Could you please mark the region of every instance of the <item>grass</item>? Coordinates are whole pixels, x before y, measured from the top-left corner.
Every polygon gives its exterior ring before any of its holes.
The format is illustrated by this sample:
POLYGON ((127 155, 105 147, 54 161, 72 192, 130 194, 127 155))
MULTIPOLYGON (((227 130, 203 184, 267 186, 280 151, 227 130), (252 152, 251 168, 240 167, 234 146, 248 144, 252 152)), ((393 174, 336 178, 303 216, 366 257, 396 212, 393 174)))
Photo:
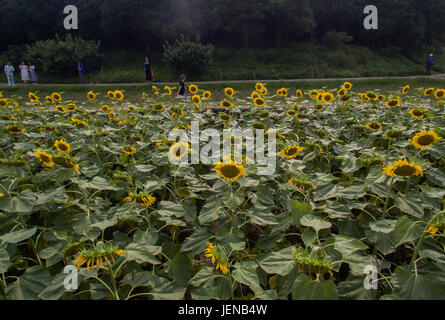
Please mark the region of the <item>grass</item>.
MULTIPOLYGON (((209 70, 202 76, 187 79, 191 81, 215 81, 271 79, 279 80, 290 79, 335 78, 369 77, 376 76, 398 76, 421 75, 425 74, 425 63, 428 52, 422 52, 415 54, 403 52, 396 48, 389 48, 382 50, 372 50, 363 46, 351 45, 330 46, 310 43, 297 43, 281 49, 253 49, 249 50, 228 48, 216 48, 214 60, 209 70)), ((104 59, 102 67, 88 75, 87 81, 93 83, 144 83, 143 60, 147 53, 133 50, 113 50, 103 52, 104 59)), ((162 53, 157 52, 149 55, 152 62, 152 67, 155 77, 155 81, 164 82, 174 82, 178 81, 178 75, 170 70, 162 61, 162 53)), ((77 83, 79 78, 72 74, 65 77, 39 74, 40 83, 77 83)), ((435 72, 445 73, 445 61, 438 60, 434 68, 435 72)), ((436 56, 445 55, 445 48, 436 52, 436 56)), ((77 70, 74 63, 71 69, 77 70)), ((20 75, 16 72, 16 81, 20 75)), ((2 82, 6 80, 0 78, 2 82)))
MULTIPOLYGON (((59 92, 63 94, 66 99, 77 100, 84 99, 88 91, 93 91, 99 94, 104 94, 109 90, 115 90, 119 89, 125 92, 126 99, 132 102, 140 100, 141 92, 151 92, 151 85, 142 84, 140 85, 102 85, 98 86, 94 85, 41 85, 24 87, 4 88, 0 90, 6 95, 11 98, 27 100, 27 95, 30 90, 42 97, 55 92, 59 92)), ((407 84, 414 88, 441 87, 445 87, 445 79, 420 77, 403 79, 398 78, 376 79, 353 80, 354 90, 364 92, 378 88, 384 93, 395 92, 407 84)), ((270 93, 274 94, 277 89, 284 87, 289 88, 289 95, 294 95, 297 88, 298 89, 306 90, 322 88, 328 90, 339 88, 343 83, 343 81, 335 80, 312 81, 297 80, 293 81, 281 81, 265 83, 270 93)), ((200 88, 212 91, 214 99, 222 99, 223 95, 223 89, 228 86, 232 87, 237 91, 239 95, 244 97, 250 95, 255 85, 256 81, 223 83, 202 82, 198 84, 200 88)), ((173 89, 178 83, 170 83, 173 89)), ((163 88, 163 84, 158 84, 158 87, 163 88)))

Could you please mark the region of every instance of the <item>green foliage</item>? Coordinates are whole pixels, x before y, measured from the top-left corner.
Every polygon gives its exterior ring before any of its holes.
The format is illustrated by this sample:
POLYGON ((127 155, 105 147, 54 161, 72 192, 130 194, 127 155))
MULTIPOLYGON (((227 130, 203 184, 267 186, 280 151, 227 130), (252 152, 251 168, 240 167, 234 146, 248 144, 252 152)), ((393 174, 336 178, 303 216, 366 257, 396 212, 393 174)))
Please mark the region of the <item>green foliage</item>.
POLYGON ((344 32, 340 32, 330 31, 325 34, 322 41, 324 45, 335 47, 345 44, 352 41, 353 37, 344 32))
POLYGON ((63 40, 57 35, 55 39, 34 42, 32 45, 27 45, 24 55, 26 60, 38 64, 42 71, 49 74, 65 74, 71 70, 77 70, 76 61, 78 59, 86 66, 87 70, 91 70, 100 67, 101 56, 99 52, 100 42, 92 40, 85 40, 79 37, 73 38, 69 33, 63 40))
POLYGON ((189 38, 182 35, 180 40, 178 40, 173 44, 166 42, 164 46, 164 51, 163 62, 179 74, 180 73, 195 75, 201 74, 210 67, 213 57, 214 46, 210 45, 205 45, 200 42, 201 41, 198 35, 194 41, 189 38))

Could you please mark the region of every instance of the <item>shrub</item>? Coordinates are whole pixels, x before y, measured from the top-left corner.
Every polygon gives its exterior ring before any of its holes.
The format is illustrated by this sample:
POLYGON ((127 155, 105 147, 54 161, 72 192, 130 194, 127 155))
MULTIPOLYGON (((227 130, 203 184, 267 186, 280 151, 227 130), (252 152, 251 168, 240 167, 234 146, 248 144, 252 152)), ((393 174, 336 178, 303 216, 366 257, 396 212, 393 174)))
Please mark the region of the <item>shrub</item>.
POLYGON ((353 37, 344 32, 340 32, 330 31, 332 32, 327 32, 324 36, 322 40, 323 44, 328 46, 337 47, 352 41, 353 37))
POLYGON ((163 62, 171 68, 171 69, 177 73, 184 73, 190 75, 199 75, 207 71, 213 59, 213 54, 214 48, 211 44, 205 45, 200 42, 199 36, 198 35, 194 41, 187 37, 181 36, 181 40, 177 39, 175 43, 171 44, 167 41, 164 46, 163 62))
POLYGON ((30 45, 26 45, 25 60, 30 61, 39 66, 40 70, 48 74, 66 74, 68 70, 72 70, 74 74, 77 70, 76 65, 76 59, 78 59, 84 63, 88 71, 89 71, 99 68, 101 61, 101 56, 99 52, 100 42, 93 40, 85 40, 79 37, 73 38, 69 33, 64 39, 60 39, 58 35, 53 39, 42 41, 38 41, 30 45))
POLYGON ((9 61, 15 66, 17 66, 23 59, 23 55, 25 50, 25 46, 13 45, 11 45, 7 47, 7 49, 0 54, 0 65, 4 65, 8 61, 9 61))

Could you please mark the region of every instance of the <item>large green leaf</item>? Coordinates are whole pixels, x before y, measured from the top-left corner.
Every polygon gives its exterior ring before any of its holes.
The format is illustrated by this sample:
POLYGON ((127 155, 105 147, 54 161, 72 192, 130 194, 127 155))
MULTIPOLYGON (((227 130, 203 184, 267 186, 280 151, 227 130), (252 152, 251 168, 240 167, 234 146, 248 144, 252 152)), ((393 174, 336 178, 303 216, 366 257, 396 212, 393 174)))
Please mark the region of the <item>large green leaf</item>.
POLYGON ((27 269, 25 273, 19 277, 16 281, 8 285, 6 292, 8 299, 15 300, 38 300, 41 292, 46 289, 48 285, 53 279, 48 271, 40 266, 34 266, 27 269))
POLYGON ((272 252, 268 254, 262 259, 259 262, 260 267, 269 274, 277 274, 283 276, 288 275, 295 267, 295 262, 293 258, 292 252, 292 248, 287 248, 277 252, 272 252))
POLYGON ((30 238, 36 233, 37 229, 36 227, 30 227, 32 228, 23 229, 16 231, 11 232, 1 236, 0 239, 1 240, 8 243, 12 243, 16 244, 22 241, 30 238))
POLYGON ((434 272, 436 273, 429 272, 424 274, 420 274, 419 271, 409 270, 408 267, 398 267, 392 275, 391 282, 395 287, 393 294, 401 297, 407 300, 443 300, 445 296, 445 277, 443 273, 434 272))
POLYGON ((300 274, 295 280, 292 287, 292 298, 295 300, 337 300, 338 296, 337 289, 333 281, 324 281, 314 280, 309 276, 305 274, 300 274))

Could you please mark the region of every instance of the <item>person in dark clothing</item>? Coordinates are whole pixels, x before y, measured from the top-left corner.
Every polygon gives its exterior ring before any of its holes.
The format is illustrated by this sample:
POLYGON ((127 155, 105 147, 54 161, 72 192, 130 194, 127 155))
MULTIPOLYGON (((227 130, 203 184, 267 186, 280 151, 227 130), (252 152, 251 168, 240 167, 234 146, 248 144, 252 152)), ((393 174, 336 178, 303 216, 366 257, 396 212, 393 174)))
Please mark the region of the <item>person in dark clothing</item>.
POLYGON ((177 95, 180 96, 184 96, 185 94, 186 89, 185 88, 185 80, 186 78, 184 74, 181 74, 180 77, 180 81, 178 90, 177 95))
POLYGON ((79 76, 80 80, 80 83, 85 83, 85 76, 87 72, 84 64, 78 60, 77 60, 79 76))
POLYGON ((426 69, 426 75, 431 75, 431 71, 434 63, 434 55, 432 54, 430 54, 428 60, 427 58, 426 69))
POLYGON ((153 73, 152 71, 150 62, 148 57, 145 58, 144 67, 144 71, 146 75, 146 82, 148 83, 153 81, 153 73))

